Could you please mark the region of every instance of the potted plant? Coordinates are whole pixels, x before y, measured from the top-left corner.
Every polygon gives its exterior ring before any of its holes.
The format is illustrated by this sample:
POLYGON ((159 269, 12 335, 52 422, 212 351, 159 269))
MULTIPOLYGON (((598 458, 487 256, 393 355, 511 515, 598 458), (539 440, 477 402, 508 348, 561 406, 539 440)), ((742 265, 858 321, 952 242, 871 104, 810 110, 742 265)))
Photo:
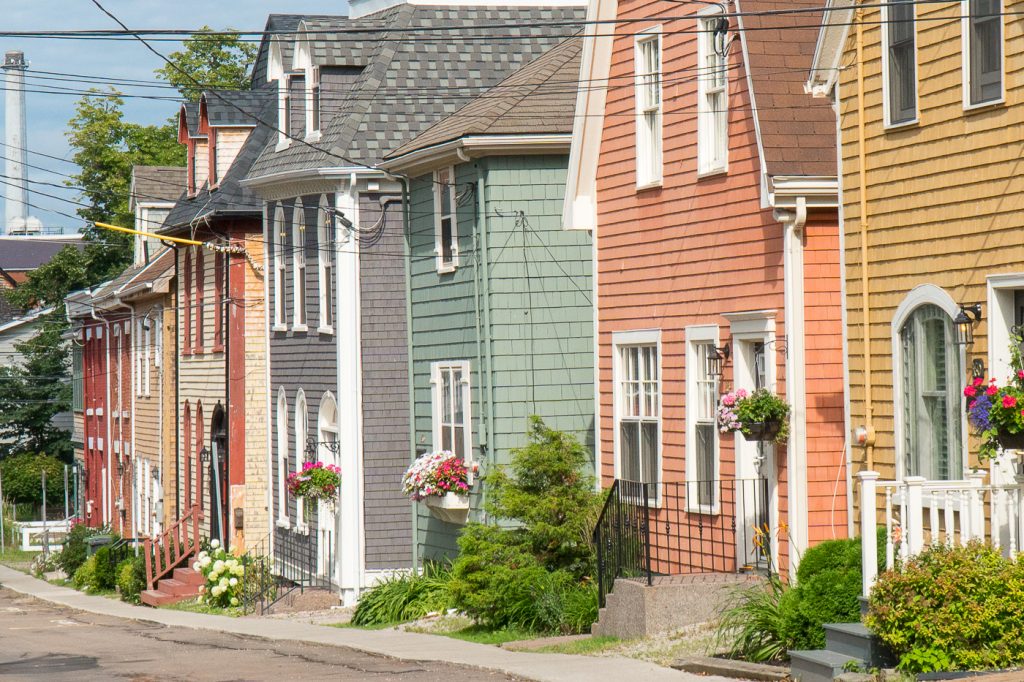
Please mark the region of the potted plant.
POLYGON ((308 522, 314 517, 320 501, 324 501, 333 513, 341 480, 341 470, 338 466, 316 462, 304 462, 302 471, 289 474, 287 483, 289 491, 295 498, 304 500, 304 520, 308 522))
POLYGON ((403 492, 412 500, 424 502, 434 516, 451 523, 466 523, 469 507, 470 471, 463 459, 449 451, 438 451, 425 454, 417 458, 403 476, 402 485, 403 492))
POLYGON ((987 381, 982 377, 976 377, 963 391, 968 400, 967 406, 969 423, 973 426, 981 440, 979 455, 980 461, 985 462, 997 456, 1000 450, 1024 450, 1024 370, 1017 370, 1006 385, 1000 386, 994 377, 987 381))
POLYGON ((722 396, 718 407, 717 416, 720 432, 725 433, 739 431, 747 441, 773 441, 777 443, 784 442, 788 436, 788 419, 790 407, 784 400, 766 389, 761 388, 751 393, 741 388, 722 396))

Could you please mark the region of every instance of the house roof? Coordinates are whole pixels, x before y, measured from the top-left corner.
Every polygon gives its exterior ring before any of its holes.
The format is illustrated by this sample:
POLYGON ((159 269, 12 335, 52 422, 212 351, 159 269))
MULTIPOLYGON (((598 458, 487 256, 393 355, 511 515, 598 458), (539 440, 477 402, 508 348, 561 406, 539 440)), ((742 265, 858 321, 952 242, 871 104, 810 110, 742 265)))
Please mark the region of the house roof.
MULTIPOLYGON (((265 33, 270 35, 281 34, 279 39, 287 42, 290 37, 287 33, 295 31, 299 23, 303 19, 303 15, 291 14, 270 14, 265 25, 265 33)), ((259 89, 267 84, 267 76, 269 57, 270 40, 262 40, 253 66, 252 77, 252 89, 259 89)))
POLYGON ((33 270, 48 262, 51 258, 67 246, 72 245, 79 249, 84 248, 80 235, 67 235, 42 238, 8 236, 0 238, 0 268, 7 272, 27 271, 33 270))
POLYGON ((325 109, 331 112, 319 143, 315 146, 293 143, 278 151, 275 144, 268 144, 250 173, 250 179, 282 173, 351 165, 374 167, 388 154, 441 118, 450 115, 521 66, 532 61, 579 29, 578 25, 551 25, 564 21, 583 20, 583 7, 528 7, 432 6, 403 4, 345 23, 356 26, 392 27, 402 32, 376 34, 372 56, 351 89, 343 98, 324 92, 325 109), (513 35, 531 39, 510 41, 484 40, 453 40, 450 32, 430 29, 439 25, 469 28, 474 35, 513 35), (444 97, 421 97, 415 93, 443 93, 444 97), (501 28, 486 28, 487 24, 506 26, 501 28))
POLYGON ((130 208, 134 209, 138 203, 175 203, 185 190, 187 172, 185 167, 162 166, 143 166, 137 165, 132 167, 132 180, 130 194, 130 208))
POLYGON ((814 54, 822 17, 821 0, 738 0, 740 35, 746 51, 747 65, 766 172, 770 176, 836 176, 836 161, 835 115, 829 101, 806 94, 804 87, 814 54), (808 7, 807 13, 770 14, 778 10, 790 10, 808 7))
POLYGON ((38 308, 27 313, 19 315, 4 321, 0 321, 0 334, 5 334, 8 332, 24 325, 36 322, 40 318, 53 312, 53 307, 38 308))
POLYGON ((182 105, 186 121, 189 137, 201 136, 198 129, 199 123, 199 102, 187 102, 182 105))
POLYGON ((354 29, 365 28, 374 29, 385 27, 393 13, 380 13, 371 17, 353 20, 346 17, 304 18, 299 26, 299 32, 308 31, 309 35, 296 38, 308 45, 311 59, 314 64, 320 66, 365 66, 369 64, 375 53, 379 43, 379 36, 374 33, 356 33, 354 29))
POLYGON ((115 295, 122 299, 129 299, 140 294, 153 293, 166 293, 166 285, 174 274, 175 254, 173 249, 168 248, 147 264, 135 269, 136 274, 115 291, 115 295))
POLYGON ((450 116, 439 121, 419 135, 387 156, 393 158, 442 143, 474 135, 515 135, 572 134, 582 49, 582 38, 572 38, 561 43, 509 76, 450 116))
POLYGON ((202 100, 205 104, 209 125, 213 127, 248 127, 256 125, 256 119, 271 97, 273 93, 265 88, 260 90, 210 90, 203 93, 202 100))

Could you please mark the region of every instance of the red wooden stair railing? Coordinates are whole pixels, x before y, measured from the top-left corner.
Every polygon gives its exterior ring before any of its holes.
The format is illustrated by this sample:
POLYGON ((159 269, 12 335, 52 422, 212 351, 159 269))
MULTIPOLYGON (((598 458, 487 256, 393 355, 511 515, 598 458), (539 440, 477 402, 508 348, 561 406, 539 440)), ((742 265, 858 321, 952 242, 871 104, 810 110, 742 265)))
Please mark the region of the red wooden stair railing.
POLYGON ((159 580, 169 574, 199 551, 199 508, 197 504, 155 540, 147 538, 144 543, 144 551, 147 582, 147 589, 152 590, 159 580))

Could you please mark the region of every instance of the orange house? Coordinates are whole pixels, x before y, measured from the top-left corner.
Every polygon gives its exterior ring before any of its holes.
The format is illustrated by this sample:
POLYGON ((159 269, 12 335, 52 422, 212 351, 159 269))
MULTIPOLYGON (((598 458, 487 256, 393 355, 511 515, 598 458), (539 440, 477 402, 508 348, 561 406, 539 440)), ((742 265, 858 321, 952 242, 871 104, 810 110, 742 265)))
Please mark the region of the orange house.
MULTIPOLYGON (((820 541, 848 535, 840 253, 834 114, 829 105, 803 92, 821 18, 819 0, 736 0, 719 6, 645 0, 591 0, 589 20, 618 20, 586 44, 580 82, 608 84, 580 92, 564 215, 566 228, 594 231, 598 445, 595 463, 605 486, 616 485, 615 499, 643 519, 634 526, 642 538, 628 549, 655 574, 724 573, 760 570, 791 572, 806 548, 820 541), (789 440, 776 444, 720 430, 715 416, 721 395, 728 390, 765 387, 783 397, 791 407, 789 440), (769 16, 760 13, 801 7, 807 12, 769 16)), ((616 558, 615 571, 603 565, 604 578, 616 578, 644 568, 616 558)))

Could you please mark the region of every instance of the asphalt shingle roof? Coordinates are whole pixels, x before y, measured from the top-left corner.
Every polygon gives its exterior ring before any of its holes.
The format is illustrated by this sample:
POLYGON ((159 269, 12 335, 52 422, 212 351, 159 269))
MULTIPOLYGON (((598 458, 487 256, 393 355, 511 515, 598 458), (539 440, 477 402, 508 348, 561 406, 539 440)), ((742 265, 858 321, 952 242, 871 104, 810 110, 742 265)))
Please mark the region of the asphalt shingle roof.
POLYGON ((198 135, 199 115, 199 102, 187 102, 183 104, 187 127, 188 134, 193 137, 198 135))
POLYGON ((260 90, 237 91, 233 90, 211 90, 204 92, 207 114, 210 126, 252 126, 256 124, 256 119, 275 93, 265 88, 260 90))
POLYGON ((175 203, 185 189, 187 173, 186 168, 169 166, 145 166, 135 165, 132 170, 132 177, 130 205, 133 210, 136 203, 140 202, 175 203))
POLYGON ((585 10, 580 7, 521 7, 427 6, 403 4, 344 24, 364 26, 373 21, 394 28, 423 30, 377 34, 371 59, 349 92, 332 98, 329 92, 322 93, 324 129, 321 140, 314 147, 294 142, 280 152, 269 143, 249 174, 253 178, 280 172, 308 170, 325 166, 353 165, 374 166, 390 153, 443 117, 448 116, 506 77, 509 73, 530 62, 579 30, 579 24, 551 26, 552 22, 583 20, 585 10), (455 40, 450 30, 429 30, 438 26, 458 26, 466 29, 455 40), (472 28, 489 24, 516 25, 512 28, 472 28), (465 39, 466 32, 482 39, 465 39), (505 41, 498 36, 513 36, 505 41))
POLYGON ((41 239, 18 237, 0 237, 0 268, 8 272, 33 270, 48 262, 55 255, 68 245, 74 246, 80 250, 84 247, 80 237, 62 239, 58 236, 41 239))
POLYGON ((473 135, 572 134, 583 39, 573 38, 565 41, 517 71, 448 117, 441 120, 404 145, 387 156, 392 158, 435 145, 473 135))

